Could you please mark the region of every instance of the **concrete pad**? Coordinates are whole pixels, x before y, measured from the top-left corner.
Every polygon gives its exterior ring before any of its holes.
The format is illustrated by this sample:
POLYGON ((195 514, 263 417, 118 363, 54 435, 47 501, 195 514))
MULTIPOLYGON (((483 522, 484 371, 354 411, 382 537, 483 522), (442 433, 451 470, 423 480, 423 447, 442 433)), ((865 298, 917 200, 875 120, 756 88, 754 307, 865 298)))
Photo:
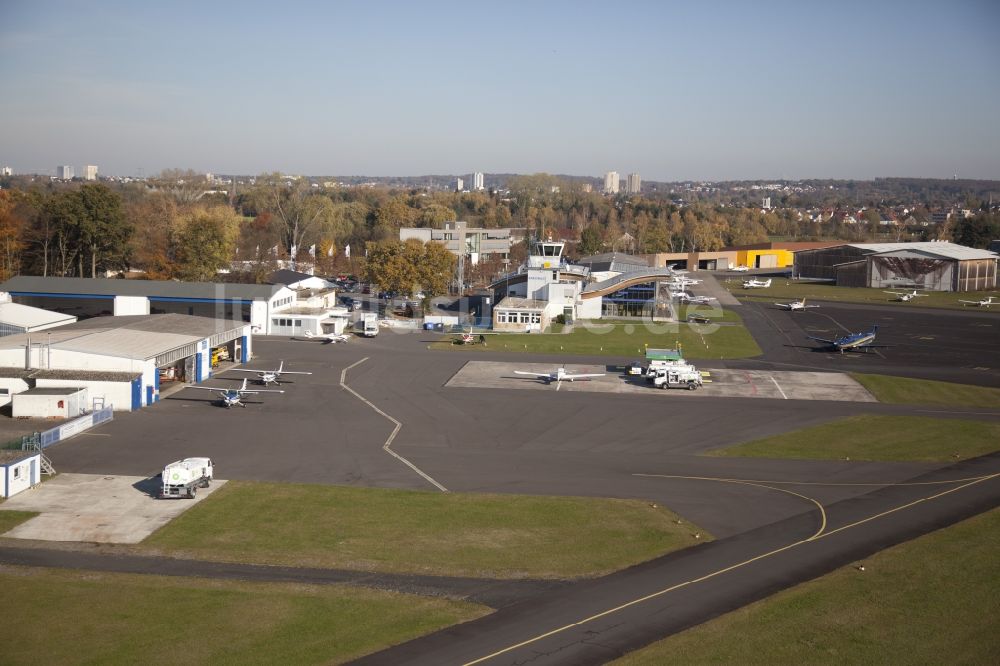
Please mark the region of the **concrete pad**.
POLYGON ((11 538, 53 541, 77 541, 107 543, 139 543, 157 529, 213 493, 225 481, 214 480, 209 488, 199 489, 195 499, 160 499, 156 497, 160 483, 158 478, 63 473, 13 497, 0 504, 0 510, 32 511, 40 514, 2 535, 11 538))
POLYGON ((786 400, 825 400, 859 402, 877 402, 870 393, 848 375, 840 373, 711 369, 703 387, 695 391, 681 389, 657 390, 643 378, 630 377, 621 373, 617 366, 583 365, 565 364, 567 373, 607 373, 604 377, 557 383, 514 374, 515 370, 534 372, 552 372, 557 368, 551 364, 469 361, 446 383, 446 387, 573 391, 625 394, 631 393, 656 394, 666 396, 696 396, 758 398, 786 400))

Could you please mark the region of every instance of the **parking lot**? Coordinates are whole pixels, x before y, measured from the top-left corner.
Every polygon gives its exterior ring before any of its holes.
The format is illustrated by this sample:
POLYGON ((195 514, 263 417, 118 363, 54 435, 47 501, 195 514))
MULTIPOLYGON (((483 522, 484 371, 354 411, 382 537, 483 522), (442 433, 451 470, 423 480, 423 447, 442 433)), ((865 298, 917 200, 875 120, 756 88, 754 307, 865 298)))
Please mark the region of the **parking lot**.
POLYGON ((582 365, 568 364, 563 366, 567 373, 580 374, 606 372, 605 376, 571 381, 557 382, 515 374, 515 371, 546 373, 556 370, 551 364, 469 361, 446 383, 448 387, 539 390, 553 390, 626 394, 650 394, 668 396, 681 396, 697 394, 701 396, 798 400, 821 400, 863 402, 875 402, 875 398, 851 377, 843 373, 717 369, 709 370, 703 386, 696 391, 676 389, 657 390, 642 377, 627 376, 615 365, 582 365))

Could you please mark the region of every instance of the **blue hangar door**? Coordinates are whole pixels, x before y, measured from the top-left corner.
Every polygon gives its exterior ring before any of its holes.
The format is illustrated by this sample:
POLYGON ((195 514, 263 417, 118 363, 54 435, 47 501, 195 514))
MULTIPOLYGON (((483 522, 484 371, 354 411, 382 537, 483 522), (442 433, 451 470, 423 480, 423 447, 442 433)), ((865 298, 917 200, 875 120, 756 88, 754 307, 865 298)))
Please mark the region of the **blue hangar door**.
POLYGON ((131 383, 131 407, 134 411, 140 409, 142 405, 142 380, 141 376, 134 379, 131 383))

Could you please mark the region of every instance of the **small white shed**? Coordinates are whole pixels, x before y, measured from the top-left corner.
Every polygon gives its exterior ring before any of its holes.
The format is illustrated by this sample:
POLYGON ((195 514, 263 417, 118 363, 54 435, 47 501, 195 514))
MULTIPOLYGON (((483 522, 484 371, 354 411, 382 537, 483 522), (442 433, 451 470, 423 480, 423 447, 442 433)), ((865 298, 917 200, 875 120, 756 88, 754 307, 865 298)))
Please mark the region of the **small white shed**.
POLYGON ((88 407, 88 392, 86 387, 73 386, 75 387, 54 387, 34 388, 12 395, 12 417, 17 418, 73 418, 85 413, 88 407))
POLYGON ((0 450, 0 497, 8 498, 41 482, 41 454, 37 451, 0 450))

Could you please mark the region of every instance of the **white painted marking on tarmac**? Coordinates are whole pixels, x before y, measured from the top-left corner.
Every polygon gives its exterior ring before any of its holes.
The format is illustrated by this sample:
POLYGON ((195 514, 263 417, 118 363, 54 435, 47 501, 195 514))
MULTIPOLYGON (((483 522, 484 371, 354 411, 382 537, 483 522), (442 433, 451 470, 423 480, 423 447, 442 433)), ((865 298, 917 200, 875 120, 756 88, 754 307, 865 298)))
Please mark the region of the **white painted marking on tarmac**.
POLYGON ((992 474, 972 481, 963 485, 949 489, 928 497, 919 499, 844 526, 807 539, 800 540, 718 570, 697 578, 679 583, 590 616, 489 654, 464 664, 464 666, 471 666, 488 660, 527 645, 585 624, 679 589, 708 580, 720 575, 746 566, 760 560, 765 559, 818 539, 822 539, 837 533, 908 508, 924 502, 933 500, 987 480, 998 478, 1000 474, 992 474))
POLYGON ((770 378, 778 390, 782 397, 782 398, 787 400, 788 398, 772 374, 770 378))
POLYGON ((449 492, 448 489, 420 469, 410 461, 392 450, 391 445, 402 427, 402 423, 386 413, 346 384, 346 372, 368 360, 367 356, 342 370, 340 382, 341 387, 348 391, 375 411, 394 424, 394 428, 382 448, 389 454, 410 468, 427 481, 443 492, 449 492))

